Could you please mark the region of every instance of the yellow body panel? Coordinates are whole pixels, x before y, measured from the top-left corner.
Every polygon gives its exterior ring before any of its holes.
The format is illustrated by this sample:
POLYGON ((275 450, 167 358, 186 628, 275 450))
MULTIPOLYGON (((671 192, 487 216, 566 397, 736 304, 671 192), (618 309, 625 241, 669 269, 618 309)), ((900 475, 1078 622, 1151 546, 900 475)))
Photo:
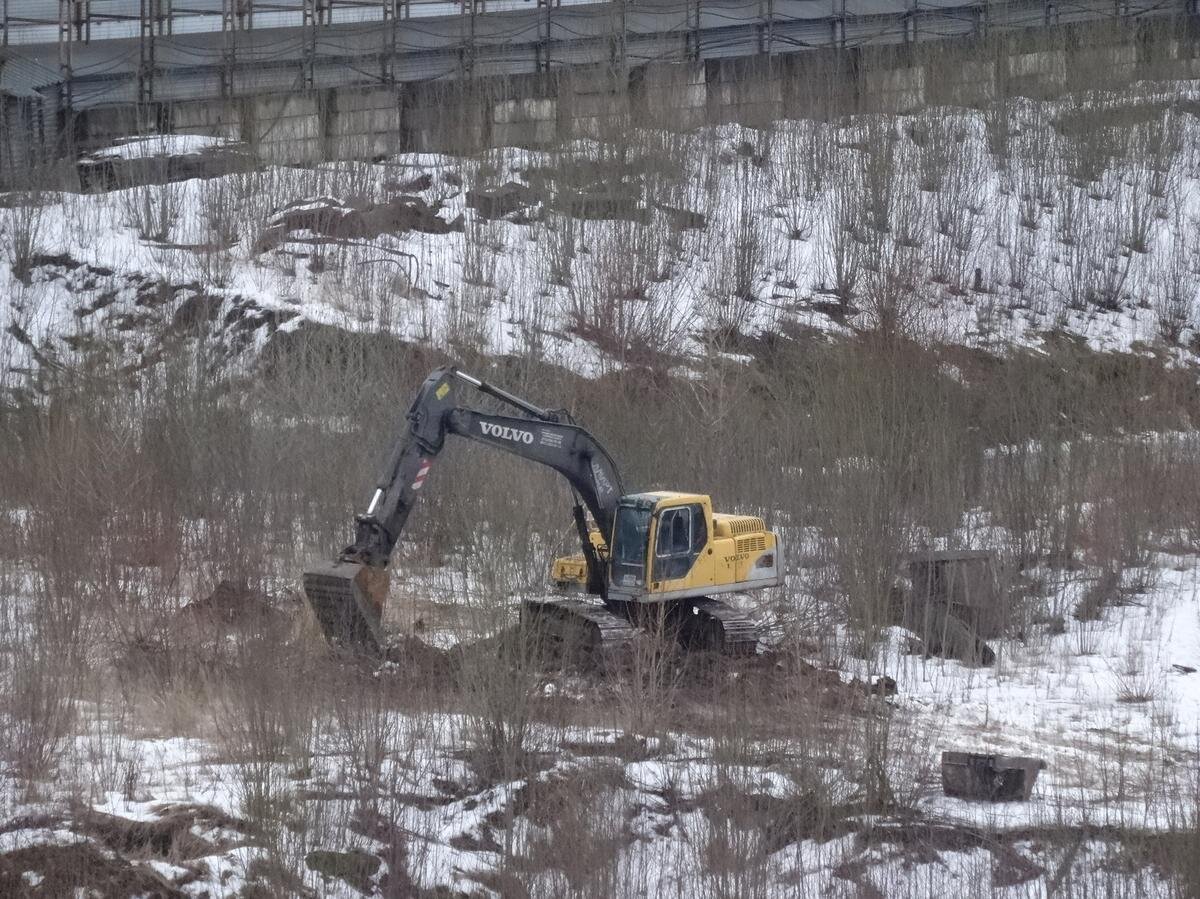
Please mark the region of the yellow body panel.
MULTIPOLYGON (((649 571, 645 587, 630 597, 639 601, 657 601, 777 585, 780 581, 782 568, 777 537, 759 517, 713 513, 709 495, 663 491, 650 494, 655 500, 654 514, 648 540, 649 571), (658 544, 658 525, 663 511, 680 506, 700 506, 706 527, 706 540, 686 573, 678 577, 659 577, 655 569, 663 566, 653 550, 658 544)), ((581 590, 587 583, 586 561, 581 553, 555 560, 552 567, 552 580, 558 587, 581 590)), ((603 537, 594 529, 590 537, 602 561, 607 562, 608 550, 603 537)))
MULTIPOLYGON (((565 589, 584 589, 587 585, 587 562, 582 552, 554 559, 551 570, 551 581, 555 586, 565 589)), ((589 539, 601 560, 607 560, 607 544, 598 529, 593 528, 589 533, 589 539)))

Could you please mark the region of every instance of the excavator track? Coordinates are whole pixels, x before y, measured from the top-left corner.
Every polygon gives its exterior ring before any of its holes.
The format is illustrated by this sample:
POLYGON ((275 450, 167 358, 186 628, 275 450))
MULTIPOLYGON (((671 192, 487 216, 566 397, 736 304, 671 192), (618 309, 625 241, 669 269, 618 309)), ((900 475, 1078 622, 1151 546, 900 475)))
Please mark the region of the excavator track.
POLYGON ((522 603, 521 618, 522 627, 546 640, 556 649, 567 655, 580 653, 605 663, 616 662, 631 648, 639 633, 627 619, 610 611, 602 605, 584 600, 567 598, 548 598, 544 599, 527 599, 522 603))
POLYGON ((748 656, 757 654, 759 639, 759 628, 753 619, 729 604, 710 597, 702 597, 679 601, 672 610, 672 617, 678 628, 678 640, 685 649, 715 652, 732 656, 748 656))

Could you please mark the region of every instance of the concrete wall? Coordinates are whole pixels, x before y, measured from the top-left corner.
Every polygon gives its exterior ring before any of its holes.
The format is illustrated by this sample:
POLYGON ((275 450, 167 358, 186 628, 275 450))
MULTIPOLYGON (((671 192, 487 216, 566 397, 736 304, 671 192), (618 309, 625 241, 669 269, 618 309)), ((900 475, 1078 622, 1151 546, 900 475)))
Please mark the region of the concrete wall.
POLYGON ((705 62, 708 121, 714 123, 737 121, 750 125, 766 124, 783 114, 785 93, 791 87, 786 76, 787 67, 778 56, 764 56, 716 60, 705 62))
POLYGON ((706 79, 706 66, 698 61, 671 64, 659 63, 640 67, 631 72, 631 88, 634 95, 634 115, 639 124, 676 130, 691 130, 706 123, 709 91, 706 79))
POLYGON ((916 111, 926 104, 926 69, 921 65, 881 69, 869 69, 863 72, 859 106, 865 111, 882 111, 904 113, 916 111))
POLYGON ((492 145, 542 146, 566 139, 615 135, 634 124, 683 129, 733 120, 757 127, 783 115, 825 117, 861 111, 911 112, 927 104, 979 105, 1001 95, 1048 96, 1075 89, 1143 77, 1200 78, 1200 38, 1188 28, 1148 43, 1135 27, 1093 30, 1073 25, 1021 36, 1004 35, 984 41, 961 41, 842 51, 824 50, 700 62, 658 63, 623 71, 611 66, 564 68, 550 73, 471 81, 442 81, 258 95, 221 100, 181 102, 152 110, 124 107, 86 116, 79 130, 85 146, 159 125, 180 132, 208 134, 243 140, 264 163, 309 164, 332 158, 378 158, 404 150, 468 152, 492 145))
POLYGON ((349 158, 368 159, 394 154, 402 149, 401 114, 401 91, 394 87, 329 90, 323 127, 325 136, 324 155, 337 159, 349 158))
POLYGON ((618 70, 607 66, 595 67, 590 66, 568 70, 558 81, 559 135, 567 139, 582 138, 598 138, 617 133, 630 127, 633 109, 632 95, 626 75, 618 70))

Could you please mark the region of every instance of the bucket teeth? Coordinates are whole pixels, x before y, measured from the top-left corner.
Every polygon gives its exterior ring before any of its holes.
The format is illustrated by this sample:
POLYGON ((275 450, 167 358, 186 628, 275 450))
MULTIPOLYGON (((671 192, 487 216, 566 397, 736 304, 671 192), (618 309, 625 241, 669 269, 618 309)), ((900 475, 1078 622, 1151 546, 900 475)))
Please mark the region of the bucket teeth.
POLYGON ((366 566, 354 563, 340 562, 306 571, 303 577, 305 595, 327 640, 332 644, 373 656, 381 656, 385 642, 382 630, 380 610, 369 596, 366 588, 371 576, 366 566))

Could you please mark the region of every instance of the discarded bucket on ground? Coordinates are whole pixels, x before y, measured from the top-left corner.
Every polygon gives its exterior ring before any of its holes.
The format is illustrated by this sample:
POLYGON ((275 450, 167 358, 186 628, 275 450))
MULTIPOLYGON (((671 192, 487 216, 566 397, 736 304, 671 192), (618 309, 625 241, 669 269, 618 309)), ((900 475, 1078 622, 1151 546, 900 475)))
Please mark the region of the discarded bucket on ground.
POLYGON ((1029 799, 1039 773, 1045 766, 1045 762, 1036 758, 947 751, 942 754, 941 770, 944 795, 959 798, 992 801, 1024 801, 1029 799))

